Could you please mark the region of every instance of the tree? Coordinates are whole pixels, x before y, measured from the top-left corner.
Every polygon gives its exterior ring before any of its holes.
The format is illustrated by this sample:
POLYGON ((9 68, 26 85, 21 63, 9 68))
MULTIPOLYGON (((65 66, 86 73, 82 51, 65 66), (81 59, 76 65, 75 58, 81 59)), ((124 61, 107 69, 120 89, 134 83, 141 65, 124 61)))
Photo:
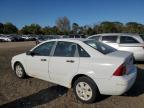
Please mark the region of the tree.
POLYGON ((100 24, 96 24, 96 26, 95 24, 93 30, 95 34, 103 33, 102 32, 102 30, 100 24))
POLYGON ((3 34, 3 31, 4 27, 2 23, 0 23, 0 34, 3 34))
POLYGON ((18 30, 16 26, 9 22, 7 24, 6 22, 3 26, 3 33, 6 34, 14 34, 18 33, 18 30))
POLYGON ((63 17, 59 17, 56 21, 56 26, 59 30, 60 31, 64 33, 64 34, 68 34, 70 31, 70 20, 65 16, 63 17))
POLYGON ((138 34, 144 33, 144 26, 141 24, 134 22, 128 22, 127 24, 126 22, 125 28, 125 32, 132 33, 140 33, 138 34))
POLYGON ((89 27, 87 30, 87 35, 94 35, 95 33, 92 27, 89 27))
POLYGON ((72 31, 70 31, 74 34, 78 34, 80 26, 79 28, 79 25, 77 23, 73 23, 72 26, 72 31))
POLYGON ((52 34, 52 28, 48 26, 44 27, 42 30, 43 34, 48 35, 52 34))
POLYGON ((118 30, 113 22, 105 21, 106 22, 102 22, 100 25, 100 27, 103 33, 114 33, 118 32, 118 30))
POLYGON ((30 24, 32 25, 27 26, 29 25, 25 25, 21 30, 21 33, 24 34, 38 34, 36 35, 40 34, 44 34, 42 32, 41 26, 37 24, 30 24))
POLYGON ((124 28, 124 27, 123 23, 119 22, 113 22, 114 26, 115 24, 116 32, 120 33, 123 32, 124 28))

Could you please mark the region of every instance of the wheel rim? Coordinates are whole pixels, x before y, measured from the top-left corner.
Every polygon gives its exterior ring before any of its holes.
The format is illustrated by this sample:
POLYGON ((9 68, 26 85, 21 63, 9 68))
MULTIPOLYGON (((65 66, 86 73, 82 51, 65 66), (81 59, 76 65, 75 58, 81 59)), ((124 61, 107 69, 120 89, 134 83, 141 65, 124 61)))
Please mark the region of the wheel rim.
POLYGON ((23 71, 22 67, 19 65, 17 65, 15 69, 16 69, 15 72, 16 70, 16 74, 18 77, 22 77, 23 71))
POLYGON ((79 82, 76 86, 76 92, 78 96, 78 97, 85 101, 89 100, 90 98, 91 100, 92 94, 92 90, 90 86, 88 86, 90 85, 85 82, 79 82))

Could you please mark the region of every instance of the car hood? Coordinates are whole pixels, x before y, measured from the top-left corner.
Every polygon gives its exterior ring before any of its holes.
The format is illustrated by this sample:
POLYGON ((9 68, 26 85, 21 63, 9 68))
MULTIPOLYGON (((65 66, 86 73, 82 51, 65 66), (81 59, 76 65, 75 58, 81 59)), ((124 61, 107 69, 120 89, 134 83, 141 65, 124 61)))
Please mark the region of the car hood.
POLYGON ((12 59, 21 59, 25 57, 26 55, 26 53, 21 53, 23 54, 19 54, 13 57, 12 59))

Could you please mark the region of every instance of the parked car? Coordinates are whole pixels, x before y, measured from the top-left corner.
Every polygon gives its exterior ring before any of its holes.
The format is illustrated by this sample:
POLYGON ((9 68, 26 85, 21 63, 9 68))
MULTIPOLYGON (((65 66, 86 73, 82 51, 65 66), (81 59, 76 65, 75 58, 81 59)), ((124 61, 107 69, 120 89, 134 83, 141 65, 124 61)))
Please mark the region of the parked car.
POLYGON ((3 42, 12 42, 13 40, 14 39, 10 36, 6 36, 8 35, 4 36, 6 35, 2 36, 0 36, 0 41, 3 42))
POLYGON ((77 34, 75 35, 66 35, 62 37, 64 38, 86 38, 85 35, 81 35, 77 34))
POLYGON ((41 35, 37 37, 36 41, 36 45, 44 41, 52 39, 56 39, 60 38, 60 36, 54 35, 41 35))
POLYGON ((119 50, 132 52, 134 56, 134 59, 137 61, 144 61, 144 39, 142 35, 135 34, 119 33, 107 33, 103 34, 99 34, 88 37, 88 39, 93 39, 103 42, 108 45, 113 47, 119 50))
POLYGON ((0 42, 3 42, 2 36, 0 36, 0 42))
POLYGON ((88 40, 84 39, 79 40, 73 39, 53 39, 41 43, 36 46, 27 52, 13 57, 11 62, 12 68, 17 76, 17 77, 21 78, 25 78, 27 75, 58 84, 64 86, 68 88, 73 88, 76 96, 79 100, 86 103, 90 103, 94 102, 96 98, 98 98, 99 94, 112 95, 120 95, 129 90, 135 81, 137 73, 137 69, 133 63, 132 53, 129 52, 119 51, 107 45, 97 41, 93 40, 88 40))
POLYGON ((18 35, 11 35, 11 39, 12 37, 13 41, 18 42, 26 41, 20 36, 18 35))
POLYGON ((35 41, 36 39, 34 36, 22 35, 22 38, 26 41, 35 41))

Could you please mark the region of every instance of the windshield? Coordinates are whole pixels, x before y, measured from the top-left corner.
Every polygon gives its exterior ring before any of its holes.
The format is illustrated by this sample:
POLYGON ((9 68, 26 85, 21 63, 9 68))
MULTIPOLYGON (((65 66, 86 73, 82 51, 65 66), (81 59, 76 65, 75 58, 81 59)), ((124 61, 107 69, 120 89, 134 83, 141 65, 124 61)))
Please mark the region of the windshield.
POLYGON ((94 40, 88 40, 83 42, 95 49, 104 54, 106 54, 117 51, 114 47, 113 49, 112 47, 98 41, 94 40))

